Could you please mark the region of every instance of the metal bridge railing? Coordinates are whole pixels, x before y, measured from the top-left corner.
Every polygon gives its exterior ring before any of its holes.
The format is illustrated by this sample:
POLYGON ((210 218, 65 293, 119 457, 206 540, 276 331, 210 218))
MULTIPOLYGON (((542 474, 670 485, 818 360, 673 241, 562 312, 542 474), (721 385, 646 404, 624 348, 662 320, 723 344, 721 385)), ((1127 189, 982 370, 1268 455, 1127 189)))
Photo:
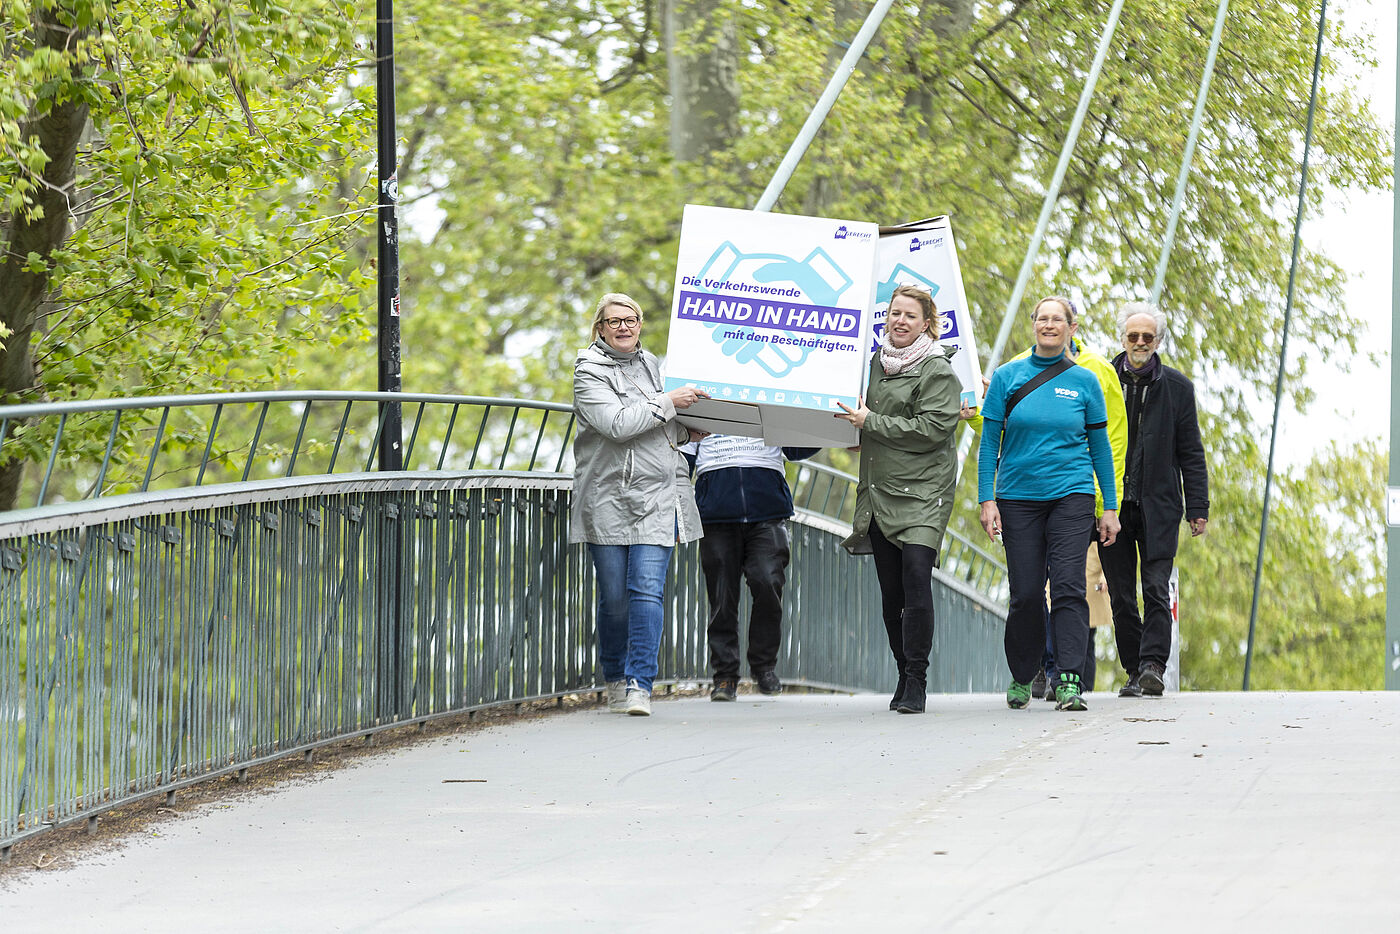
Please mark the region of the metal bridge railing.
MULTIPOLYGON (((127 492, 185 489, 213 483, 341 474, 374 469, 389 400, 402 404, 405 412, 404 470, 497 470, 572 472, 571 444, 574 421, 571 405, 496 398, 427 394, 352 392, 266 392, 217 395, 195 395, 0 406, 0 466, 17 457, 46 465, 22 488, 19 503, 47 504, 95 499, 127 492)), ((854 509, 856 478, 819 462, 795 462, 794 500, 802 513, 849 526, 854 509)), ((943 572, 1004 603, 1007 596, 1004 562, 950 529, 941 556, 943 572)))
POLYGON ((200 487, 213 483, 341 474, 374 469, 389 400, 402 405, 404 414, 404 470, 571 470, 572 407, 567 404, 432 394, 321 391, 193 395, 0 406, 0 466, 19 458, 45 467, 28 478, 16 503, 35 506, 135 492, 200 487))
MULTIPOLYGON (((571 476, 555 468, 567 465, 568 418, 561 407, 497 400, 410 396, 476 426, 458 448, 451 430, 433 432, 431 470, 301 475, 310 430, 283 449, 277 471, 237 468, 250 479, 209 485, 211 457, 181 460, 178 446, 127 447, 143 464, 182 463, 194 472, 129 467, 130 458, 111 457, 105 476, 189 476, 200 484, 112 494, 106 479, 86 498, 0 513, 0 850, 61 823, 89 820, 116 806, 354 736, 490 706, 599 690, 593 642, 592 567, 583 548, 567 545, 571 476), (489 447, 491 469, 447 469, 450 463, 472 464, 489 447)), ((886 690, 895 680, 879 615, 878 587, 871 564, 845 555, 839 508, 823 513, 807 503, 794 526, 780 671, 790 684, 886 690)), ((937 628, 930 684, 935 692, 1001 688, 1002 606, 960 579, 939 572, 935 581, 937 628)), ((678 548, 668 592, 659 681, 664 684, 707 678, 706 608, 698 549, 678 548)), ((0 418, 41 435, 45 418, 72 421, 73 411, 0 410, 0 418)), ((839 483, 844 475, 809 464, 796 485, 807 499, 813 483, 839 483)), ((145 421, 156 427, 189 402, 161 400, 145 421)), ((317 394, 314 401, 378 403, 378 394, 317 394)), ((80 488, 51 467, 49 491, 80 488)), ((349 445, 350 432, 332 429, 316 443, 349 445)), ((251 400, 259 408, 281 403, 303 421, 293 399, 251 400)), ((273 417, 266 410, 247 424, 265 435, 273 417)), ((46 443, 63 452, 62 431, 52 430, 46 443)), ((237 445, 244 453, 271 450, 251 441, 237 445)), ((223 412, 250 401, 223 397, 223 412)), ((376 447, 366 425, 361 452, 376 447)), ((136 424, 139 405, 120 409, 136 424)))

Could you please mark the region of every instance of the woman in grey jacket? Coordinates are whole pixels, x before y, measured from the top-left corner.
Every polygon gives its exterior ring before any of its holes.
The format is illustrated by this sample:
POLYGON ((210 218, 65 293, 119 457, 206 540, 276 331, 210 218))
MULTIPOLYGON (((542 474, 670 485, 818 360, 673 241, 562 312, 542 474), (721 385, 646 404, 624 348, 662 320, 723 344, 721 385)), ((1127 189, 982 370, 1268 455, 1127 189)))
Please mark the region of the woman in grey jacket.
POLYGON ((577 420, 574 491, 569 541, 587 543, 594 565, 598 593, 597 624, 598 645, 610 710, 643 716, 650 715, 650 694, 655 674, 664 613, 662 599, 671 553, 676 543, 696 540, 703 534, 686 463, 677 448, 691 439, 691 432, 675 421, 676 412, 707 396, 702 390, 685 387, 663 392, 657 359, 639 346, 643 315, 638 303, 623 293, 607 293, 599 300, 592 322, 593 343, 579 352, 574 370, 574 404, 577 420))

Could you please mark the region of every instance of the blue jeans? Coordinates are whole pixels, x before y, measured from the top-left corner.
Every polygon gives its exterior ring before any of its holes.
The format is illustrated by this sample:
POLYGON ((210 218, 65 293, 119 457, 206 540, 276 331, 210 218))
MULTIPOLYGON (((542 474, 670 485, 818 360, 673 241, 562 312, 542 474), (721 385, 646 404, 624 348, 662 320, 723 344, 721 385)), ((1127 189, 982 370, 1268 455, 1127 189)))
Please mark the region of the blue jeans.
POLYGON ((655 545, 607 545, 589 544, 588 548, 594 564, 598 603, 596 621, 600 661, 605 681, 636 680, 639 687, 650 691, 658 669, 658 655, 664 616, 663 595, 672 547, 655 545))

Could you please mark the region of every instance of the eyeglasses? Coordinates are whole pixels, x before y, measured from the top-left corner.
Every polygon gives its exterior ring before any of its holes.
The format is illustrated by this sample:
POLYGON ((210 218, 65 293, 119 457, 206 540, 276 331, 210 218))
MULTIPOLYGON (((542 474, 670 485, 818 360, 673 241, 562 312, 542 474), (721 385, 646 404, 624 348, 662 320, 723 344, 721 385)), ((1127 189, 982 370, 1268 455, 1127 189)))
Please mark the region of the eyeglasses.
POLYGON ((1057 315, 1041 315, 1034 319, 1033 324, 1058 324, 1065 325, 1069 323, 1063 316, 1057 315))
POLYGON ((640 323, 640 319, 634 315, 623 318, 614 317, 602 319, 602 323, 612 330, 618 330, 624 328, 631 329, 637 327, 640 323))
POLYGON ((1142 332, 1128 332, 1125 336, 1127 342, 1134 344, 1140 343, 1151 344, 1155 342, 1157 338, 1156 333, 1142 332))
POLYGON ((923 283, 911 281, 909 282, 899 282, 895 283, 896 290, 901 289, 913 290, 931 296, 932 292, 928 285, 923 283))

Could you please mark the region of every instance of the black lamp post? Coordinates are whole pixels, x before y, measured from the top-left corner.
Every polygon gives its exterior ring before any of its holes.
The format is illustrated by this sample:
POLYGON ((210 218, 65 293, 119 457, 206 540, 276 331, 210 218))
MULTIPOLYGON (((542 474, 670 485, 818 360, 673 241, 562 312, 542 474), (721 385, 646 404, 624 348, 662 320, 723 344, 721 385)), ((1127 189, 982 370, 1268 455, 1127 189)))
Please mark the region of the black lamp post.
MULTIPOLYGON (((402 388, 400 342, 399 235, 397 213, 398 188, 395 119, 393 22, 392 0, 377 0, 376 53, 378 165, 378 200, 377 223, 378 255, 378 386, 379 392, 400 392, 402 388)), ((378 461, 380 470, 401 470, 403 465, 401 404, 381 403, 380 415, 383 420, 378 461)))
MULTIPOLYGON (((377 0, 376 55, 378 170, 377 176, 378 304, 378 392, 400 392, 402 388, 400 341, 399 235, 397 215, 398 186, 396 145, 392 0, 377 0)), ((402 672, 403 613, 402 556, 403 526, 397 502, 386 508, 379 537, 376 577, 380 585, 378 606, 380 637, 378 641, 379 687, 377 709, 382 720, 401 716, 406 699, 402 672)), ((381 422, 378 462, 380 471, 397 471, 403 469, 402 410, 399 402, 381 402, 378 409, 381 422)))

